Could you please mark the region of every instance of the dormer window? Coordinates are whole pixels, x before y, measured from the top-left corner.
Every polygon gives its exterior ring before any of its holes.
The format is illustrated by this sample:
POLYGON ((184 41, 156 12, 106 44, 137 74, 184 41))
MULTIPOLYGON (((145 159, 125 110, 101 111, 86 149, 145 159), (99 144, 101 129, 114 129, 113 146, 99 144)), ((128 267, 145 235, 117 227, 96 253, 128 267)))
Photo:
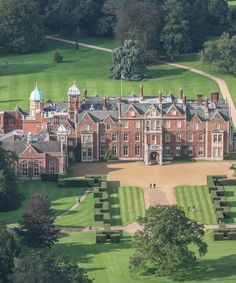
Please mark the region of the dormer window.
POLYGON ((218 122, 216 125, 216 130, 220 130, 221 126, 218 122))
POLYGON ((111 130, 111 124, 106 124, 106 128, 107 130, 111 130))
POLYGON ((172 116, 176 116, 176 110, 173 110, 171 113, 172 116))
POLYGON ((131 117, 134 117, 135 116, 135 112, 133 111, 131 111, 130 114, 131 117))
POLYGON ((198 130, 199 128, 199 124, 198 123, 194 123, 194 130, 198 130))
POLYGON ((90 125, 89 124, 85 124, 84 127, 85 131, 89 131, 90 129, 90 125))

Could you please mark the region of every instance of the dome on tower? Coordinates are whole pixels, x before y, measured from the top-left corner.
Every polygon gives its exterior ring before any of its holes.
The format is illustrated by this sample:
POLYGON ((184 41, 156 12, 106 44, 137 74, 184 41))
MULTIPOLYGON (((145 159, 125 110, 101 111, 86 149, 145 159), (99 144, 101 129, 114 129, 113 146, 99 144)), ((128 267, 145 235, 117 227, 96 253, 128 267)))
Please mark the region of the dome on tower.
POLYGON ((44 95, 42 91, 38 88, 37 83, 35 89, 31 92, 30 96, 30 100, 35 101, 44 101, 44 95))
POLYGON ((80 95, 80 91, 78 87, 76 85, 75 81, 74 81, 72 86, 68 89, 68 95, 74 95, 72 96, 77 95, 79 96, 80 95))

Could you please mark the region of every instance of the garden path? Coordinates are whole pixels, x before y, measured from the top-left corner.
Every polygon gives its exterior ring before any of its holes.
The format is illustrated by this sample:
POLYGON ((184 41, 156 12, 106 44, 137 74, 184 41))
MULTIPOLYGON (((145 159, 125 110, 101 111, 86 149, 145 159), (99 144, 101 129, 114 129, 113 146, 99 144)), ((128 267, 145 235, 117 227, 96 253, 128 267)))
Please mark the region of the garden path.
MULTIPOLYGON (((190 67, 181 64, 166 62, 168 61, 161 61, 162 63, 175 67, 187 70, 191 72, 195 73, 208 78, 214 81, 218 84, 220 90, 225 100, 228 101, 231 111, 232 121, 235 127, 236 127, 236 109, 234 104, 228 87, 226 82, 222 78, 198 69, 190 67)), ((89 44, 81 43, 83 42, 78 42, 79 45, 85 47, 95 49, 101 51, 112 53, 112 49, 89 44)), ((53 36, 46 36, 47 39, 49 39, 66 43, 75 45, 76 41, 68 40, 61 38, 60 38, 53 36)))

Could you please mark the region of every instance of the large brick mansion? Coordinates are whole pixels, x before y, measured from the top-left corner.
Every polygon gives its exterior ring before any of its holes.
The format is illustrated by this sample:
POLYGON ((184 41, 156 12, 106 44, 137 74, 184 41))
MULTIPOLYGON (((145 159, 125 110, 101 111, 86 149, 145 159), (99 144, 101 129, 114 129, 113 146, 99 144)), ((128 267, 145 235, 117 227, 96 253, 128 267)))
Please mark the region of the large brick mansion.
POLYGON ((68 101, 61 101, 57 103, 50 101, 45 102, 43 92, 36 86, 30 96, 30 106, 29 114, 19 108, 13 110, 0 112, 0 143, 3 148, 15 150, 19 158, 17 172, 20 177, 26 177, 37 178, 42 173, 60 173, 64 172, 67 162, 74 159, 74 149, 78 144, 81 151, 81 162, 99 161, 104 155, 107 150, 111 151, 113 156, 121 160, 144 160, 145 164, 162 164, 164 160, 170 160, 183 155, 187 155, 197 159, 221 160, 230 152, 232 145, 231 116, 227 102, 219 99, 219 94, 212 91, 210 100, 198 94, 196 100, 187 100, 182 89, 177 98, 170 93, 164 97, 160 91, 159 96, 151 96, 145 97, 142 84, 140 84, 139 95, 133 94, 127 97, 114 97, 88 96, 86 90, 81 93, 75 83, 68 89, 68 101))

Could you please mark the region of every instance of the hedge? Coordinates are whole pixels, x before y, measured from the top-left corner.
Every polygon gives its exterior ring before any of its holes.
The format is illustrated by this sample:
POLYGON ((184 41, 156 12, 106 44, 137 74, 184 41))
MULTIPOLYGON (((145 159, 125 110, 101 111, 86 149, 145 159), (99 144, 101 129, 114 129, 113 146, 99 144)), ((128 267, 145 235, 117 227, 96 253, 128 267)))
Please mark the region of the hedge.
POLYGON ((58 174, 50 174, 42 173, 41 176, 41 180, 44 182, 57 182, 58 180, 58 174))
POLYGON ((98 234, 96 234, 96 243, 106 243, 107 238, 106 234, 100 233, 98 234))
POLYGON ((236 232, 229 232, 228 235, 229 240, 236 240, 236 232))
POLYGON ((58 186, 61 187, 87 187, 89 186, 87 180, 83 179, 67 178, 65 179, 58 179, 58 186))
POLYGON ((120 235, 114 234, 112 234, 111 237, 111 242, 114 243, 120 243, 120 235))
POLYGON ((220 181, 220 185, 223 186, 235 186, 236 184, 236 179, 224 179, 220 181))
POLYGON ((104 213, 103 216, 103 220, 104 224, 111 224, 111 218, 110 213, 104 213))
POLYGON ((217 222, 219 223, 224 221, 224 215, 222 211, 217 211, 216 214, 217 222))
POLYGON ((222 232, 214 231, 214 240, 217 241, 223 240, 224 236, 224 233, 222 232))

